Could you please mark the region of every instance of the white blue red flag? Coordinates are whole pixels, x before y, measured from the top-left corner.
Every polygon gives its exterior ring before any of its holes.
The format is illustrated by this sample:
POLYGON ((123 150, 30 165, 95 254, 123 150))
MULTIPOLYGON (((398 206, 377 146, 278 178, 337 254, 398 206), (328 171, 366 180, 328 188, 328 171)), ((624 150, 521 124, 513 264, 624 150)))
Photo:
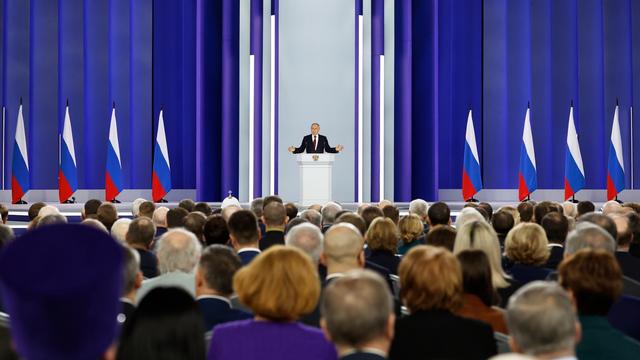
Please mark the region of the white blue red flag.
POLYGON ((107 201, 113 201, 123 188, 123 179, 118 136, 115 105, 113 105, 109 130, 109 140, 107 148, 107 156, 105 182, 105 192, 107 201))
POLYGON ((573 116, 573 106, 571 106, 570 110, 567 135, 567 145, 565 159, 565 200, 570 198, 580 190, 584 188, 585 182, 585 175, 582 158, 579 145, 578 138, 573 116))
POLYGON ((171 180, 170 164, 163 117, 163 110, 161 110, 159 116, 158 128, 154 150, 154 155, 152 179, 152 194, 153 200, 157 202, 163 199, 166 194, 172 189, 171 180))
POLYGON ((22 107, 22 103, 20 103, 17 120, 12 160, 12 203, 16 203, 22 200, 22 198, 30 188, 29 171, 29 166, 25 130, 22 107))
POLYGON ((519 200, 521 201, 528 197, 531 193, 537 189, 537 173, 534 146, 530 122, 530 108, 528 107, 526 112, 522 139, 519 168, 519 200))
POLYGON ((480 165, 472 116, 472 112, 470 109, 468 117, 466 128, 463 166, 462 183, 463 200, 469 200, 478 192, 482 189, 482 183, 480 165))
POLYGON ((59 197, 61 203, 69 200, 78 187, 77 172, 77 165, 72 130, 68 103, 66 106, 62 137, 60 145, 60 157, 59 180, 59 197))
POLYGON ((619 121, 619 108, 617 104, 614 113, 611 135, 611 140, 609 148, 607 174, 607 194, 608 200, 614 200, 616 197, 625 187, 624 161, 622 149, 622 142, 619 121))

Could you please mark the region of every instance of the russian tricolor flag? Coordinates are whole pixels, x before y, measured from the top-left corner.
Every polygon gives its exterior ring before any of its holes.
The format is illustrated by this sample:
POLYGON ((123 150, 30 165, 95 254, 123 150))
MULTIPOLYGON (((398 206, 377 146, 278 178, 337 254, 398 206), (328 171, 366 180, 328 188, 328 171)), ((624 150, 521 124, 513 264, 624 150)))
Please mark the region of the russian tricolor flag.
POLYGON ((77 172, 77 167, 72 130, 68 102, 66 107, 62 138, 60 145, 59 191, 59 197, 61 203, 69 200, 78 187, 77 172))
POLYGON ((120 156, 118 134, 116 119, 115 103, 112 109, 109 131, 109 140, 107 152, 105 187, 106 200, 111 201, 115 200, 116 196, 122 191, 123 187, 121 160, 120 156))
POLYGON ((533 140, 530 122, 530 108, 528 107, 526 112, 522 139, 520 159, 519 170, 519 200, 522 201, 530 195, 534 191, 537 189, 537 178, 536 163, 533 140))
POLYGON ((619 123, 619 109, 616 103, 611 134, 611 140, 609 148, 608 161, 607 186, 607 194, 608 200, 614 200, 618 194, 623 190, 625 186, 624 165, 621 135, 619 123))
POLYGON ((12 161, 12 203, 16 204, 21 202, 23 197, 30 187, 29 174, 29 166, 23 114, 22 107, 22 100, 20 100, 20 104, 18 112, 12 161))
POLYGON ((152 195, 154 202, 160 202, 171 189, 171 179, 170 166, 163 116, 163 110, 161 110, 159 116, 158 128, 154 150, 154 155, 152 179, 152 195))
POLYGON ((584 188, 585 182, 585 175, 578 139, 576 128, 574 123, 573 112, 573 104, 570 109, 567 137, 567 146, 565 160, 565 200, 567 200, 580 190, 584 188))
POLYGON ((465 144, 463 165, 462 186, 463 199, 466 201, 472 198, 478 192, 482 189, 482 183, 479 158, 477 148, 474 128, 472 116, 472 112, 470 109, 468 116, 465 139, 465 144))

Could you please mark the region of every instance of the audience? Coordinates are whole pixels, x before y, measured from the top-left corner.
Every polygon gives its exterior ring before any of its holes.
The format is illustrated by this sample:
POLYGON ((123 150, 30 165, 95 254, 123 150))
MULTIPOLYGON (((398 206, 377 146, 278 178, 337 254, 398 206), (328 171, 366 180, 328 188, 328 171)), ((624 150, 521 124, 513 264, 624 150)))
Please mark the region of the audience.
MULTIPOLYGON (((80 214, 83 215, 83 219, 91 215, 96 215, 97 209, 101 202, 98 200, 89 200, 84 206, 80 214), (99 202, 96 207, 95 202, 99 202)), ((29 207, 28 212, 29 221, 33 221, 39 214, 40 210, 47 204, 43 202, 36 202, 29 207)))
POLYGON ((456 229, 449 225, 436 225, 431 228, 425 239, 425 244, 428 245, 446 248, 453 253, 455 241, 457 234, 456 229))
POLYGON ((157 258, 151 251, 156 230, 155 226, 152 221, 145 217, 140 217, 135 219, 130 224, 126 236, 126 243, 139 254, 140 261, 140 270, 142 271, 144 278, 152 278, 158 275, 157 258))
POLYGON ((155 204, 153 202, 149 201, 145 201, 140 204, 138 213, 138 217, 146 217, 150 219, 153 217, 153 214, 156 208, 155 204))
POLYGON ((292 220, 298 216, 298 208, 295 204, 290 202, 290 203, 285 204, 285 208, 287 216, 289 220, 292 220))
POLYGON ((425 234, 427 233, 429 228, 428 223, 428 213, 429 205, 425 200, 421 199, 414 199, 409 204, 409 211, 408 209, 409 214, 417 215, 421 221, 425 225, 423 230, 425 234))
POLYGON ((579 223, 584 222, 588 222, 596 225, 600 227, 609 233, 613 239, 617 239, 617 231, 615 222, 613 221, 611 217, 602 214, 596 213, 591 213, 583 215, 579 220, 579 223))
POLYGON ((458 315, 484 322, 492 326, 493 331, 508 334, 507 327, 503 312, 491 307, 499 303, 498 295, 492 283, 491 273, 491 269, 488 258, 482 250, 465 250, 457 254, 461 267, 462 273, 464 297, 462 307, 455 313, 458 315))
POLYGON ((366 233, 367 225, 365 221, 361 216, 356 213, 350 212, 346 212, 337 218, 334 224, 345 223, 343 222, 349 223, 353 225, 360 231, 363 236, 366 233))
POLYGON ((528 284, 516 292, 509 301, 506 317, 510 333, 509 343, 512 350, 516 352, 534 356, 539 359, 576 359, 575 346, 581 339, 581 329, 570 297, 557 283, 536 281, 528 284))
POLYGON ((205 202, 199 202, 195 204, 194 209, 195 212, 200 212, 205 215, 206 218, 212 214, 212 210, 210 206, 205 202))
POLYGON ((398 244, 397 252, 399 255, 403 255, 417 245, 424 244, 424 224, 418 215, 410 214, 402 217, 399 221, 398 228, 400 235, 400 241, 398 244))
POLYGON ((267 250, 248 265, 237 272, 234 279, 234 287, 241 302, 250 307, 256 316, 254 320, 247 320, 218 325, 214 330, 207 359, 238 360, 262 358, 267 359, 320 359, 334 360, 337 356, 335 347, 325 339, 320 330, 300 324, 296 321, 301 315, 311 312, 319 301, 320 287, 316 271, 309 257, 300 250, 292 247, 285 247, 276 245, 267 250))
MULTIPOLYGON (((121 218, 114 222, 111 228, 110 234, 120 243, 125 244, 126 242, 126 236, 129 229, 130 224, 133 220, 126 218, 121 218)), ((42 219, 40 223, 41 224, 46 219, 42 219)))
POLYGON ((68 222, 66 217, 61 214, 57 213, 58 214, 50 214, 40 218, 37 224, 37 227, 41 227, 56 224, 65 224, 68 222))
POLYGON ((188 215, 188 211, 181 207, 177 207, 169 210, 166 214, 166 221, 168 229, 172 229, 182 227, 184 226, 184 218, 188 215))
POLYGON ((577 204, 576 209, 577 207, 577 212, 576 219, 579 219, 581 216, 595 211, 595 206, 593 202, 589 201, 581 201, 577 204))
POLYGON ((335 279, 343 276, 348 271, 364 268, 365 262, 363 247, 364 245, 364 239, 356 227, 347 223, 342 223, 335 225, 325 233, 323 251, 320 258, 321 263, 326 267, 326 274, 325 283, 327 284, 335 279))
POLYGON ((301 212, 299 217, 308 221, 312 224, 316 226, 321 229, 322 227, 322 217, 321 213, 316 210, 310 209, 308 209, 301 212))
POLYGON ((243 311, 232 308, 230 298, 233 293, 233 278, 236 272, 241 268, 242 264, 239 257, 227 246, 216 244, 208 247, 203 250, 196 272, 195 279, 195 289, 197 302, 203 315, 204 330, 209 331, 219 324, 239 320, 250 319, 251 315, 243 311))
POLYGON ((391 274, 396 275, 398 272, 398 267, 401 259, 395 255, 397 249, 399 233, 395 224, 390 218, 376 218, 371 224, 365 235, 365 240, 370 250, 367 260, 388 270, 391 274))
POLYGON ((515 220, 513 216, 509 212, 505 211, 498 211, 493 217, 492 221, 492 225, 498 237, 500 243, 501 249, 503 249, 505 240, 509 231, 513 228, 515 224, 515 220))
POLYGON ((178 203, 178 207, 185 209, 189 213, 194 211, 195 205, 196 205, 194 201, 190 199, 183 199, 178 203))
POLYGON ((132 209, 131 207, 132 216, 135 218, 139 216, 139 208, 142 203, 146 201, 145 199, 141 198, 136 198, 132 203, 132 209))
POLYGON ((217 214, 218 215, 210 215, 206 220, 203 230, 204 241, 206 246, 214 244, 220 244, 225 245, 229 243, 229 232, 227 222, 223 219, 221 215, 217 214))
POLYGON ((322 229, 323 233, 326 232, 329 227, 335 222, 338 211, 339 213, 343 208, 335 202, 328 202, 323 206, 321 210, 322 220, 322 229))
POLYGON ((569 222, 566 216, 556 212, 551 212, 542 219, 541 224, 546 234, 548 241, 548 245, 550 253, 549 257, 545 265, 546 268, 554 269, 555 270, 563 258, 565 241, 569 230, 569 222))
POLYGON ((485 212, 486 216, 486 221, 489 223, 491 223, 493 216, 493 208, 489 203, 485 202, 481 202, 479 203, 478 204, 478 209, 482 209, 485 212))
POLYGON ((356 270, 350 272, 328 285, 324 291, 322 299, 321 311, 322 315, 321 326, 327 338, 335 344, 340 360, 381 360, 386 359, 393 336, 395 323, 395 316, 393 312, 393 300, 383 279, 375 273, 367 270, 356 270))
POLYGON ((169 209, 163 206, 160 206, 154 211, 152 219, 154 224, 156 227, 156 237, 159 237, 167 231, 167 216, 169 209))
POLYGON ((264 235, 260 241, 260 249, 263 251, 274 245, 284 245, 284 233, 286 224, 288 220, 286 210, 283 204, 279 202, 271 202, 263 208, 263 217, 262 219, 265 225, 265 231, 264 235))
POLYGON ((563 213, 566 217, 574 219, 577 217, 577 207, 575 203, 568 201, 564 201, 566 202, 562 203, 563 209, 563 213))
MULTIPOLYGON (((101 204, 98 208, 96 215, 98 220, 110 231, 112 226, 118 219, 118 213, 116 208, 114 204, 107 202, 101 204)), ((42 211, 49 206, 45 206, 41 211, 40 217, 44 217, 42 211)))
POLYGON ((94 218, 86 218, 88 219, 84 219, 81 223, 83 225, 92 227, 105 233, 109 234, 109 232, 106 228, 101 222, 94 218))
POLYGON ((3 224, 0 224, 0 250, 7 245, 13 240, 15 236, 14 235, 13 229, 7 225, 3 224))
POLYGON ((8 219, 9 211, 7 207, 3 204, 0 204, 0 219, 2 224, 6 224, 8 219))
POLYGON ((117 319, 119 323, 126 323, 131 317, 136 307, 135 302, 137 291, 141 286, 143 279, 143 275, 140 269, 140 258, 138 253, 134 250, 124 245, 123 250, 123 287, 122 294, 120 298, 121 312, 117 319))
POLYGON ((186 216, 184 219, 184 228, 189 231, 192 232, 201 243, 204 244, 204 226, 206 222, 206 216, 200 212, 194 211, 186 216))
POLYGON ((545 280, 552 270, 544 268, 549 256, 548 240, 543 228, 536 223, 520 223, 510 231, 505 242, 505 256, 508 261, 507 272, 517 281, 521 284, 525 284, 537 280, 545 280))
POLYGON ((526 202, 522 202, 517 205, 517 210, 519 214, 520 223, 521 222, 530 222, 533 220, 534 212, 534 202, 530 201, 524 201, 526 202))
POLYGON ((230 242, 235 251, 240 258, 243 265, 247 265, 262 252, 259 248, 260 232, 256 218, 253 212, 248 210, 240 210, 232 215, 228 222, 228 226, 230 242))
POLYGON ((486 222, 485 217, 476 209, 471 207, 467 207, 462 209, 457 217, 455 222, 455 226, 457 229, 461 228, 466 224, 471 222, 480 221, 486 222))
POLYGON ((636 359, 640 353, 640 343, 627 337, 610 325, 606 317, 610 309, 620 296, 623 288, 622 273, 618 264, 612 253, 605 250, 593 250, 585 249, 579 251, 563 261, 559 267, 559 282, 571 295, 575 301, 582 329, 582 339, 578 344, 576 349, 578 358, 582 360, 611 358, 609 359, 636 359))
POLYGON ((390 205, 388 205, 382 208, 382 210, 385 218, 388 218, 392 220, 395 225, 397 225, 399 220, 399 211, 397 207, 390 205))
POLYGON ((424 359, 428 358, 439 359, 485 359, 496 354, 497 351, 492 329, 489 325, 475 320, 460 317, 454 314, 463 305, 463 280, 459 262, 450 252, 445 249, 422 245, 414 248, 403 258, 399 271, 401 285, 400 296, 411 314, 397 320, 394 337, 390 350, 389 359, 424 359))
POLYGON ((285 237, 292 228, 301 224, 308 223, 308 221, 304 219, 297 217, 295 218, 294 218, 290 221, 287 222, 284 233, 285 237))
POLYGON ((288 234, 285 237, 285 244, 288 246, 292 246, 298 248, 308 255, 309 255, 313 263, 317 267, 319 264, 321 255, 323 251, 323 245, 324 237, 320 230, 314 225, 306 223, 307 224, 301 224, 290 230, 288 234))
POLYGON ((640 281, 640 258, 633 256, 629 253, 629 249, 634 236, 634 228, 638 228, 640 225, 640 216, 634 212, 625 215, 619 214, 614 214, 612 217, 616 225, 617 235, 617 249, 615 253, 616 258, 623 272, 624 276, 628 277, 636 281, 640 281))
POLYGON ((534 206, 534 222, 540 225, 544 216, 552 212, 558 212, 558 209, 553 202, 549 201, 542 201, 534 206))
POLYGON ((158 241, 157 252, 159 276, 143 281, 142 285, 137 294, 137 304, 150 291, 154 288, 172 286, 182 288, 195 298, 195 280, 194 271, 200 257, 201 251, 201 245, 195 236, 191 233, 182 229, 173 229, 162 235, 158 241))
POLYGON ((431 227, 438 225, 451 225, 450 208, 446 203, 442 202, 436 202, 429 207, 428 212, 428 222, 431 227))
POLYGON ((186 359, 201 360, 205 358, 205 348, 204 329, 201 315, 198 306, 192 296, 180 288, 172 287, 160 287, 152 290, 141 301, 123 330, 117 355, 117 360, 162 359, 186 359))

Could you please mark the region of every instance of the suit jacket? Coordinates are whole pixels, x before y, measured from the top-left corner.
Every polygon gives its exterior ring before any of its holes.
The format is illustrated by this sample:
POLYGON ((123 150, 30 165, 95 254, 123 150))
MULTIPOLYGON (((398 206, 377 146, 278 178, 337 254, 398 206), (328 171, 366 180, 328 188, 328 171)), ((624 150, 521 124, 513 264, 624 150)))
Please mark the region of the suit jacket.
POLYGON ((252 315, 243 311, 237 309, 233 309, 230 302, 216 297, 204 296, 198 298, 197 301, 203 317, 205 327, 205 331, 209 331, 215 327, 216 325, 232 321, 243 320, 252 318, 252 315))
POLYGON ((387 358, 378 354, 370 352, 359 351, 351 353, 339 358, 341 360, 384 360, 387 358))
POLYGON ((388 269, 389 273, 392 274, 397 275, 398 271, 398 268, 401 258, 395 255, 394 253, 382 250, 372 250, 369 256, 366 257, 367 262, 370 262, 388 269))
POLYGON ((516 280, 522 285, 524 285, 530 282, 538 280, 544 280, 548 277, 552 270, 545 268, 541 266, 534 266, 517 263, 510 266, 506 271, 516 280))
POLYGON ((284 238, 284 231, 270 230, 272 231, 266 231, 263 237, 259 242, 260 250, 263 251, 274 245, 285 245, 284 238))
POLYGON ((254 258, 260 254, 260 251, 256 250, 246 250, 244 251, 238 252, 237 254, 240 258, 243 265, 246 265, 250 263, 254 258))
POLYGON ((136 308, 134 304, 130 303, 129 301, 125 301, 121 299, 120 301, 121 307, 121 314, 125 316, 124 320, 126 320, 122 323, 123 327, 125 323, 129 321, 129 320, 133 314, 136 308))
POLYGON ((139 253, 140 257, 140 269, 143 274, 144 278, 148 279, 156 277, 158 274, 157 263, 157 259, 155 255, 151 251, 140 249, 134 249, 139 253))
POLYGON ((623 252, 617 251, 615 254, 618 261, 623 272, 624 276, 625 276, 637 281, 640 281, 640 259, 632 255, 627 252, 623 252))
POLYGON ((326 136, 318 134, 317 146, 314 148, 311 134, 304 137, 300 146, 296 148, 293 152, 295 154, 304 152, 309 153, 339 153, 334 147, 330 147, 326 136))
POLYGON ((579 318, 582 328, 582 338, 576 347, 576 354, 579 360, 604 359, 615 359, 619 360, 632 359, 638 359, 640 352, 640 343, 626 336, 622 333, 611 326, 605 317, 599 316, 587 316, 581 315, 579 318))
POLYGON ((195 298, 195 275, 192 273, 186 273, 179 271, 172 272, 163 274, 152 279, 144 280, 136 295, 136 303, 139 304, 142 298, 155 287, 177 287, 183 289, 195 298))
POLYGON ((550 254, 546 264, 543 266, 546 268, 557 270, 557 268, 559 264, 563 259, 564 255, 564 246, 559 246, 553 245, 555 246, 549 246, 550 254))
POLYGON ((489 325, 476 320, 459 317, 446 310, 431 310, 429 311, 418 311, 404 318, 399 318, 396 322, 395 335, 390 348, 389 359, 401 359, 486 359, 498 353, 492 329, 489 325))

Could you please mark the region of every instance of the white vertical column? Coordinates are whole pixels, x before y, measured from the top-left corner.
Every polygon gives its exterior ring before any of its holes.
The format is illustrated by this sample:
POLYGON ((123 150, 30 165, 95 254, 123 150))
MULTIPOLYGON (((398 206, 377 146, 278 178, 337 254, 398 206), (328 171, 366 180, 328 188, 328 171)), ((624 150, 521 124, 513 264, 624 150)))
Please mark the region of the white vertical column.
POLYGON ((363 110, 363 89, 364 85, 363 72, 364 59, 363 58, 364 54, 363 50, 364 46, 363 42, 364 36, 363 15, 359 15, 358 18, 358 150, 358 182, 357 186, 358 192, 357 203, 363 203, 363 187, 364 149, 363 140, 364 142, 363 129, 364 124, 363 117, 364 117, 363 110))
POLYGON ((248 159, 249 157, 248 166, 248 201, 252 201, 254 192, 254 124, 255 116, 254 112, 255 110, 255 55, 250 55, 249 60, 249 137, 248 152, 249 150, 248 159))
POLYGON ((384 55, 380 55, 379 68, 380 83, 379 92, 379 158, 379 167, 380 171, 379 176, 379 197, 382 201, 385 197, 385 148, 385 76, 384 55))
POLYGON ((275 57, 276 53, 275 42, 276 44, 275 38, 276 34, 275 30, 276 26, 276 16, 271 14, 271 29, 270 34, 271 38, 270 45, 270 119, 270 128, 269 132, 270 136, 270 151, 269 190, 270 188, 269 195, 274 194, 275 190, 275 96, 276 98, 275 89, 275 57))

